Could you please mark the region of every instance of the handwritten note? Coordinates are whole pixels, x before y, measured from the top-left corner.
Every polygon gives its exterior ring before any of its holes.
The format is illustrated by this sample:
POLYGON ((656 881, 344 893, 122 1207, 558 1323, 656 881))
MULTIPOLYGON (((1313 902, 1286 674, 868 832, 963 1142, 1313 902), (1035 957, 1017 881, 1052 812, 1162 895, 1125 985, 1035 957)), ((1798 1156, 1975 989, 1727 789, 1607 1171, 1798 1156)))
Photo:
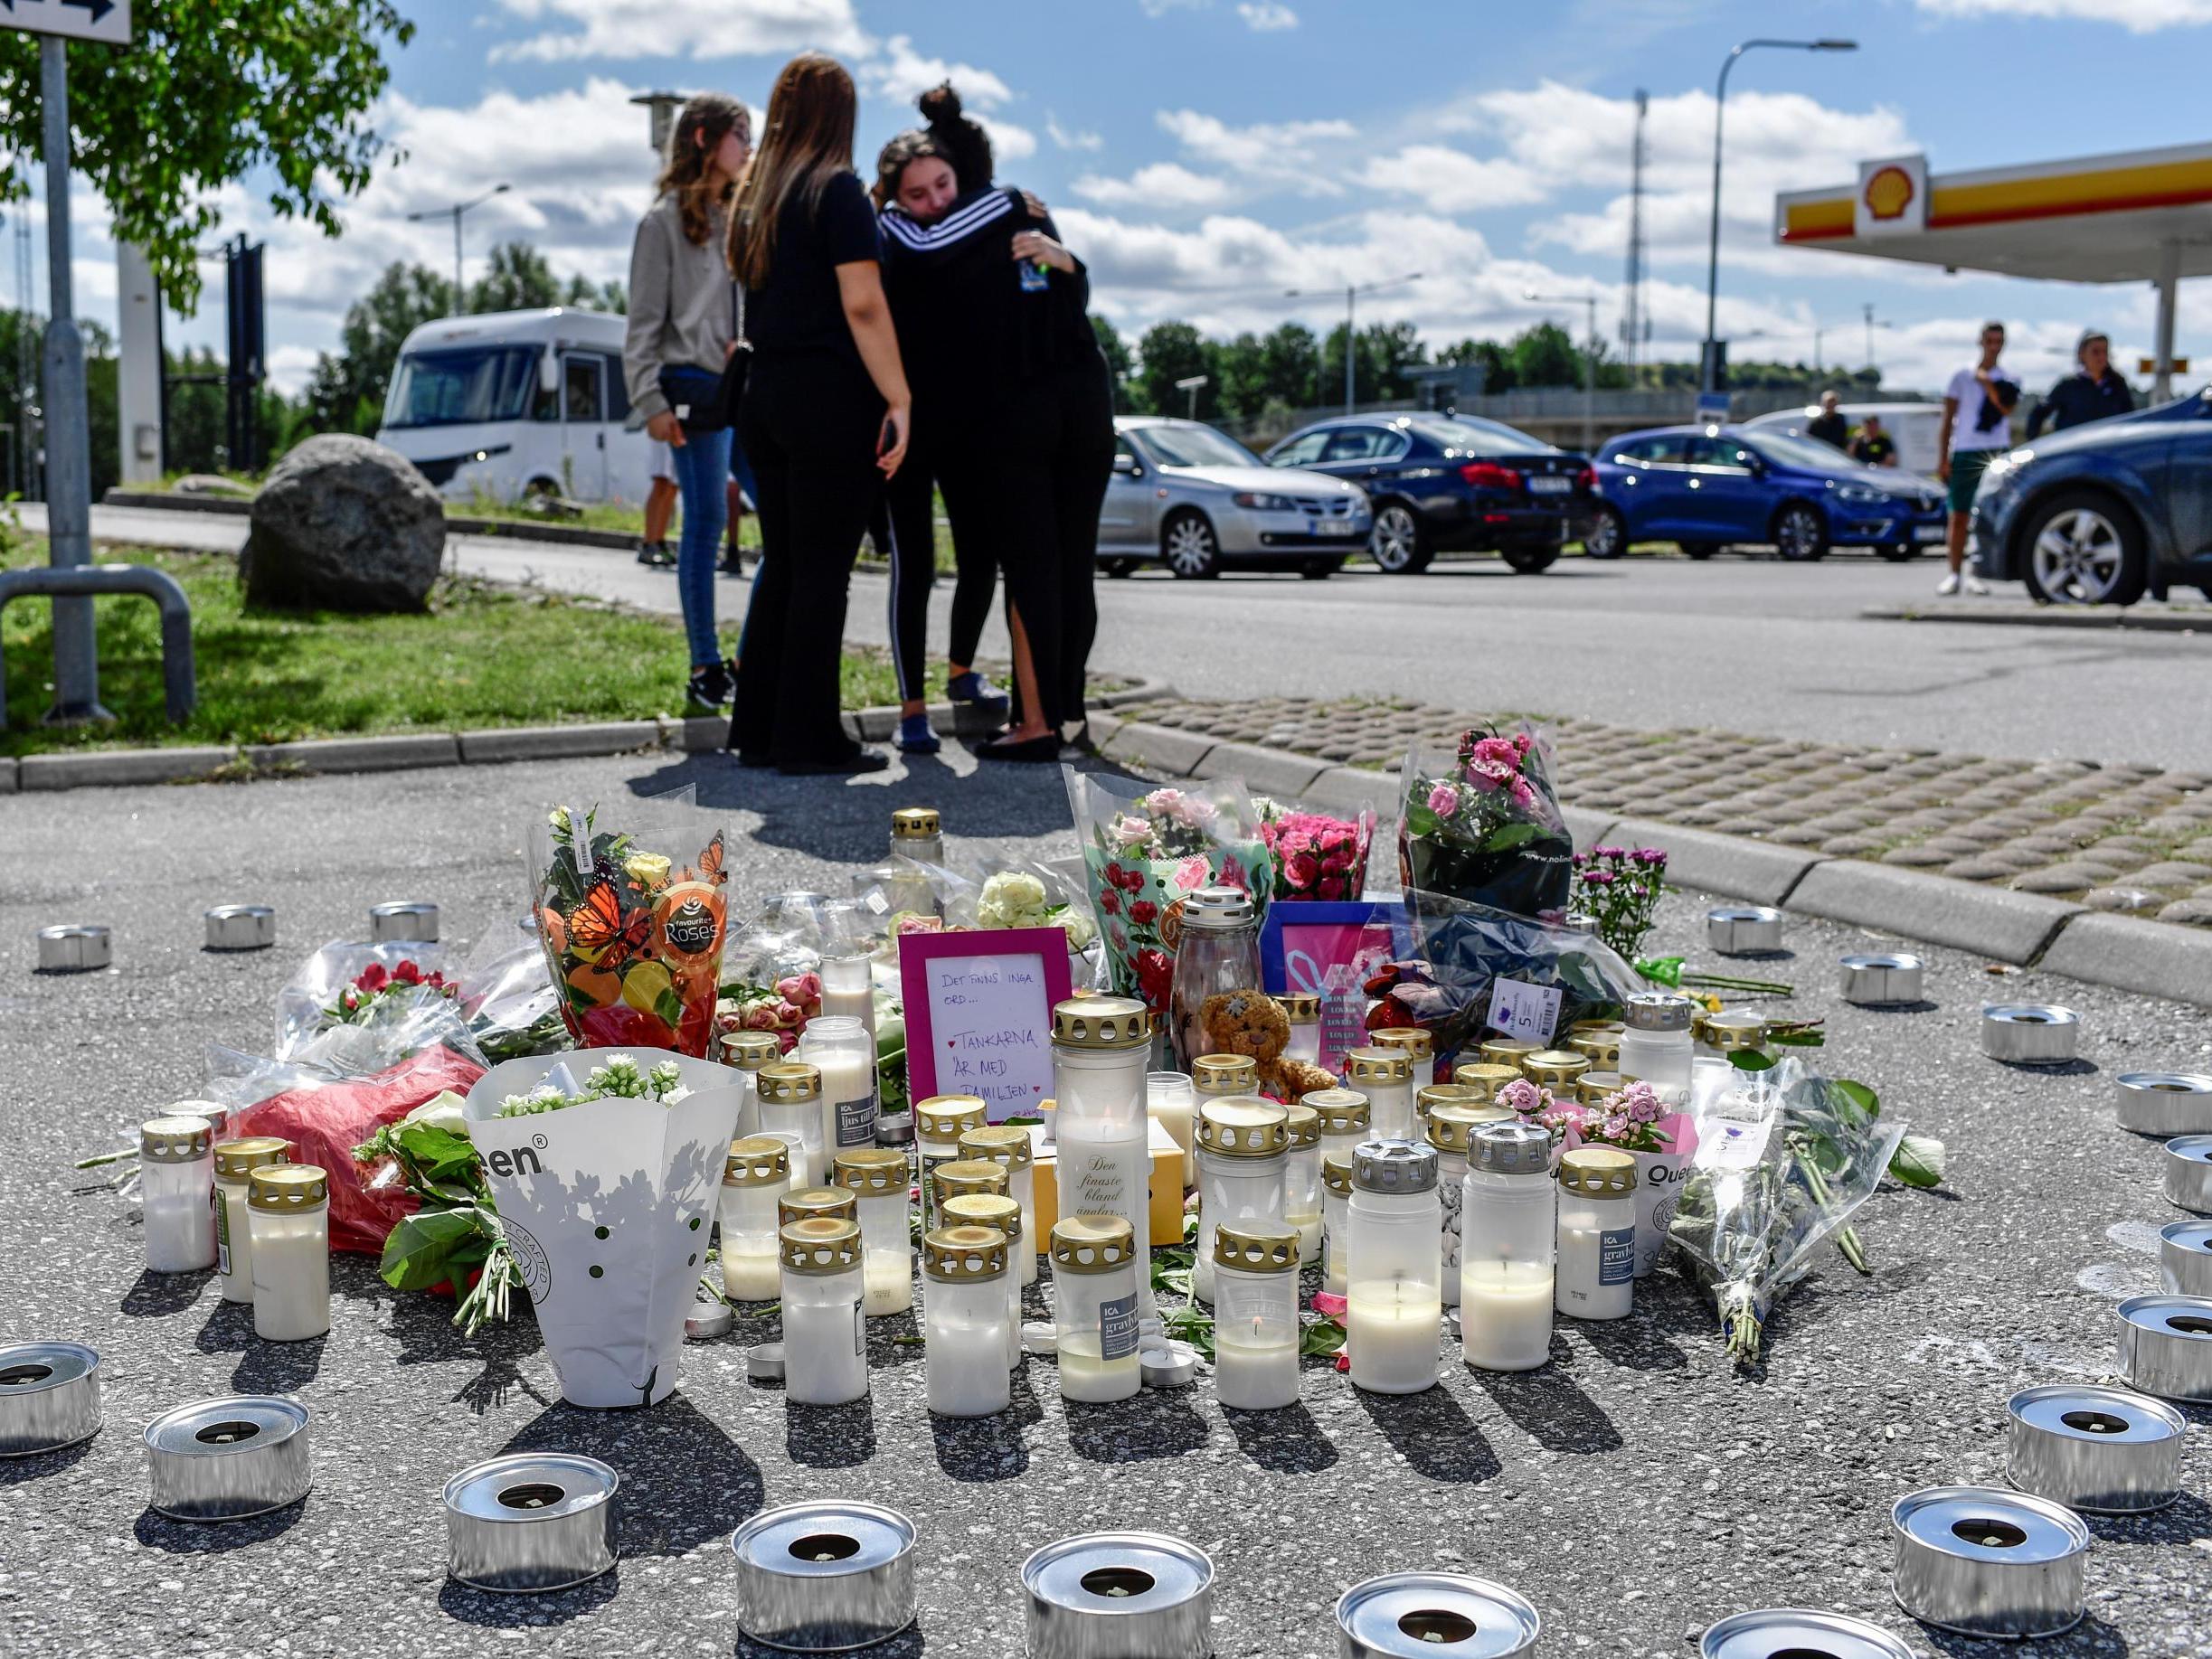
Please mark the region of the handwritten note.
POLYGON ((983 1098, 993 1121, 1032 1111, 1054 1091, 1050 1037, 1052 1007, 1067 995, 1069 980, 1063 932, 1054 929, 911 937, 902 939, 902 982, 906 994, 910 1086, 918 1098, 935 1094, 969 1094, 983 1098), (978 944, 1006 940, 1006 948, 978 951, 978 944))

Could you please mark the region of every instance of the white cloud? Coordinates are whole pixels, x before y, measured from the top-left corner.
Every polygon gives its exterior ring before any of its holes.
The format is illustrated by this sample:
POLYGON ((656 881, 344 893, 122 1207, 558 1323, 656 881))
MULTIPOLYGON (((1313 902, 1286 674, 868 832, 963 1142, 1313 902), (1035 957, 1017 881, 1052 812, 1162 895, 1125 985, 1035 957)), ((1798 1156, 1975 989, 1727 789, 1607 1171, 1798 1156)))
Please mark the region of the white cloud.
POLYGON ((1048 111, 1046 124, 1047 134, 1057 147, 1063 150, 1097 151, 1102 148, 1104 141, 1101 135, 1094 131, 1063 128, 1054 116, 1048 111))
POLYGON ((1075 195, 1107 205, 1141 205, 1161 210, 1220 205, 1229 196, 1229 187, 1220 178, 1196 174, 1175 162, 1155 164, 1140 168, 1126 180, 1089 175, 1077 179, 1071 187, 1075 195))
POLYGON ((1340 193, 1340 186, 1328 174, 1336 159, 1334 143, 1357 138, 1357 127, 1343 119, 1314 119, 1232 127, 1217 118, 1189 109, 1159 111, 1155 121, 1195 157, 1256 180, 1299 183, 1320 193, 1340 193))
POLYGON ((976 116, 974 118, 991 139, 996 158, 1000 161, 1025 159, 1035 155, 1038 147, 1035 134, 1027 128, 998 118, 976 116))
POLYGON ((1358 182, 1369 188, 1407 195, 1435 210, 1453 213, 1528 204, 1544 199, 1548 192, 1536 173, 1515 160, 1479 158, 1448 146, 1414 144, 1391 156, 1371 157, 1358 175, 1358 182))
POLYGON ((2212 23, 2212 0, 1914 0, 1920 10, 1943 15, 1978 17, 1996 15, 2090 20, 2117 24, 2133 33, 2148 33, 2169 27, 2200 26, 2212 23))
POLYGON ((870 90, 887 99, 911 108, 920 94, 950 80, 970 112, 996 108, 1013 99, 1012 91, 998 75, 978 67, 921 54, 914 50, 909 35, 893 35, 886 44, 887 58, 865 63, 860 76, 870 90))
POLYGON ((1237 7, 1238 14, 1253 32, 1277 32, 1297 29, 1300 21, 1297 13, 1279 0, 1246 0, 1237 7))
POLYGON ((551 25, 542 32, 494 48, 490 59, 551 61, 682 56, 702 61, 738 55, 786 53, 809 48, 864 57, 874 45, 855 17, 850 0, 498 0, 506 11, 527 23, 551 25))

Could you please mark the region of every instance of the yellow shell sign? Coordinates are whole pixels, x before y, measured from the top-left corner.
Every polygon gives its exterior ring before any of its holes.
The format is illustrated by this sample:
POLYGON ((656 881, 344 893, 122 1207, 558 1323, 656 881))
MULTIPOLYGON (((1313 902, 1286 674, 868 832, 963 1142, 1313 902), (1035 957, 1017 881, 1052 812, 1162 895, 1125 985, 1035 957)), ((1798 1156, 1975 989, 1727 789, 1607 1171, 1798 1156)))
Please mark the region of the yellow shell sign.
POLYGON ((1914 182, 1906 169, 1895 164, 1879 167, 1869 176, 1863 186, 1863 198, 1868 213, 1876 221, 1895 221, 1902 217, 1913 202, 1915 193, 1914 182))

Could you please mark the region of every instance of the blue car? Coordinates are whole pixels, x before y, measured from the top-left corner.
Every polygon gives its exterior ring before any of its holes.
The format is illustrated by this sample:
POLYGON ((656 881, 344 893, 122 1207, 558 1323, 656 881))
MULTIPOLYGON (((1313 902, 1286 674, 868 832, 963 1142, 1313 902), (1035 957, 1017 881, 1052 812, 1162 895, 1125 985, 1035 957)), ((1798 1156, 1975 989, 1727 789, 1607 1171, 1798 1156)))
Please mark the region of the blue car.
POLYGON ((2021 580, 2039 601, 2132 605, 2148 590, 2162 599, 2174 584, 2196 584, 2212 596, 2212 385, 2198 393, 2135 413, 2049 434, 1995 459, 1981 477, 1972 514, 1978 570, 1990 580, 2021 580))
POLYGON ((1945 504, 1939 485, 1917 476, 1864 466, 1817 439, 1727 427, 1684 426, 1631 433, 1601 447, 1595 467, 1602 501, 1583 543, 1593 558, 1617 558, 1640 541, 1674 541, 1692 559, 1705 559, 1734 544, 1770 544, 1792 561, 1820 560, 1834 546, 1870 546, 1890 560, 1908 560, 1944 539, 1945 504))

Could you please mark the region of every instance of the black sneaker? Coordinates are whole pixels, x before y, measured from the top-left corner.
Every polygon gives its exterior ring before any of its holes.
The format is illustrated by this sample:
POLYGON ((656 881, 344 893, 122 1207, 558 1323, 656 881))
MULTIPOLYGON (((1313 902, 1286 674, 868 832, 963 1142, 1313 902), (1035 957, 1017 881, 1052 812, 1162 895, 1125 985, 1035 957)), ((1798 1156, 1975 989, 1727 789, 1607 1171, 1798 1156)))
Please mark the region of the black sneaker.
POLYGON ((742 576, 744 572, 744 563, 742 551, 734 545, 725 542, 717 568, 719 573, 733 576, 742 576))
POLYGON ((676 563, 676 557, 666 546, 665 542, 641 543, 637 557, 637 562, 649 567, 659 568, 670 567, 676 563))
POLYGON ((695 667, 691 672, 686 693, 693 703, 712 709, 729 707, 734 701, 734 683, 725 665, 720 662, 695 667))

